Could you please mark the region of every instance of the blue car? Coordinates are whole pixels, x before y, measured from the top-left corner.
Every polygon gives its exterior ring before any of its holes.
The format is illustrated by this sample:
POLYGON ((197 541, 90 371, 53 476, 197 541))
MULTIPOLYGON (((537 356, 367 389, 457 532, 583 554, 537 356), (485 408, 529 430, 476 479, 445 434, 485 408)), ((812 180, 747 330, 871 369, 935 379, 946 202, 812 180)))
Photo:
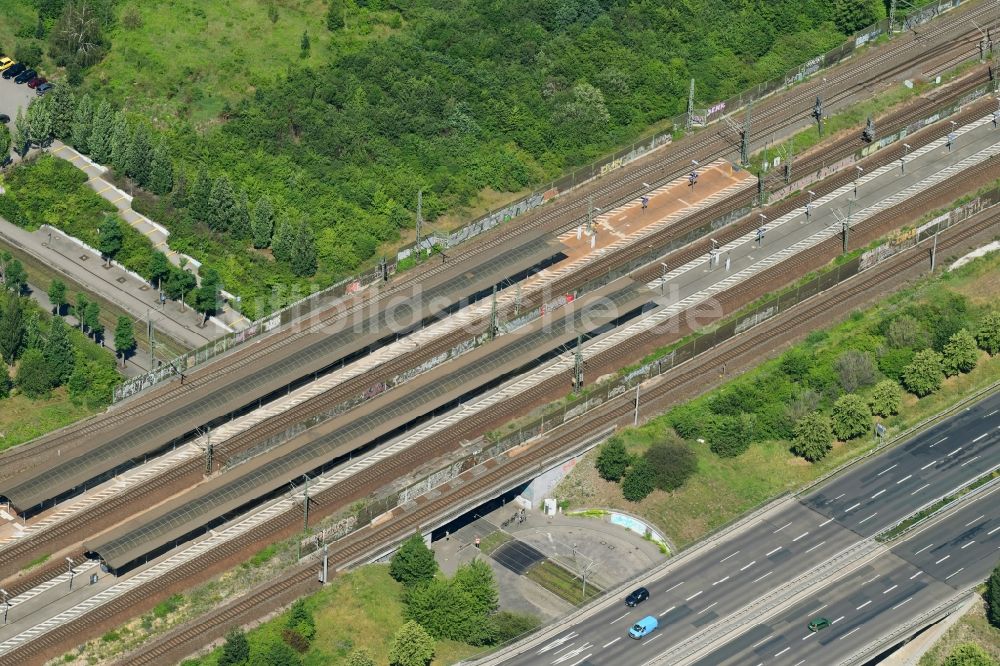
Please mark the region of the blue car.
POLYGON ((649 634, 657 628, 658 622, 656 618, 652 616, 645 616, 629 629, 629 636, 634 639, 640 639, 649 634))

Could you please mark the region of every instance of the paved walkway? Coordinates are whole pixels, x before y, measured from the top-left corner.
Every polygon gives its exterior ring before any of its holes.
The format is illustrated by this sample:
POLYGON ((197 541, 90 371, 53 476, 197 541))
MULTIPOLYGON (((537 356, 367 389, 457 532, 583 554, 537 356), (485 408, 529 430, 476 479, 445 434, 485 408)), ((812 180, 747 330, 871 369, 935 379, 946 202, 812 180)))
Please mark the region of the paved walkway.
POLYGON ((204 328, 200 327, 202 316, 188 307, 180 311, 180 303, 170 302, 162 306, 158 300, 158 293, 145 282, 116 266, 106 267, 98 254, 87 250, 59 232, 53 232, 50 239, 48 232, 41 230, 29 232, 0 217, 0 238, 12 246, 30 254, 40 261, 105 299, 118 305, 137 321, 146 322, 152 316, 155 328, 185 347, 197 349, 225 331, 211 323, 204 328))
MULTIPOLYGON (((88 176, 87 185, 105 199, 117 207, 121 218, 149 239, 155 248, 165 254, 170 262, 178 266, 185 260, 185 268, 197 277, 201 263, 192 257, 173 251, 168 244, 169 232, 166 228, 135 211, 131 208, 132 196, 120 189, 104 177, 108 168, 94 162, 71 147, 56 139, 51 146, 51 154, 71 162, 88 176)), ((226 304, 217 316, 228 328, 239 329, 247 326, 252 322, 226 304)))

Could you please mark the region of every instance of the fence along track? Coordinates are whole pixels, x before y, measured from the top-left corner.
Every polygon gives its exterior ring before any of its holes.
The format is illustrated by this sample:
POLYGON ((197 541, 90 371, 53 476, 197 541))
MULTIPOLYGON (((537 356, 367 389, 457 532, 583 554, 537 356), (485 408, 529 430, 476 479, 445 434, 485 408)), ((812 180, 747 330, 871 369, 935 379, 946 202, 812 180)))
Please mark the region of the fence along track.
MULTIPOLYGON (((129 404, 122 409, 88 420, 29 445, 17 447, 0 456, 3 463, 0 478, 17 473, 36 462, 49 456, 52 449, 65 446, 105 427, 128 422, 149 411, 188 395, 178 384, 170 383, 162 391, 152 393, 142 402, 129 404)), ((751 114, 759 132, 766 132, 795 117, 797 113, 787 113, 787 109, 812 97, 820 86, 827 88, 850 81, 869 70, 884 75, 879 69, 882 65, 955 28, 955 23, 943 22, 923 31, 924 40, 900 44, 864 62, 860 68, 831 77, 824 83, 813 81, 799 86, 800 94, 760 104, 756 115, 751 114)), ((481 254, 526 231, 542 228, 566 216, 571 220, 563 228, 572 228, 580 220, 585 208, 584 197, 580 196, 576 201, 568 200, 565 204, 524 222, 506 227, 491 238, 476 237, 459 259, 466 260, 481 254)), ((284 348, 305 334, 301 331, 289 335, 287 331, 261 338, 248 348, 250 352, 243 354, 244 347, 229 357, 229 363, 188 381, 189 387, 196 388, 259 360, 274 351, 284 348)), ((678 171, 666 177, 671 178, 686 170, 688 161, 677 158, 666 158, 660 163, 624 173, 592 191, 595 196, 618 195, 617 203, 633 199, 640 190, 634 186, 652 174, 662 174, 669 167, 678 171), (624 186, 633 188, 626 195, 618 193, 624 186)), ((420 280, 438 274, 446 267, 425 265, 422 269, 344 311, 318 317, 318 322, 308 328, 315 329, 347 316, 361 308, 407 289, 420 280)), ((709 133, 703 133, 690 145, 682 147, 686 154, 722 143, 722 147, 702 159, 715 159, 728 153, 732 148, 709 133)), ((969 11, 966 17, 975 18, 988 13, 992 7, 987 3, 969 11)), ((955 48, 953 42, 930 48, 931 58, 946 49, 955 48)), ((894 73, 913 64, 907 59, 904 64, 894 66, 890 71, 894 73)), ((853 88, 863 87, 870 80, 863 80, 853 88)), ((964 35, 978 34, 969 29, 964 35)))

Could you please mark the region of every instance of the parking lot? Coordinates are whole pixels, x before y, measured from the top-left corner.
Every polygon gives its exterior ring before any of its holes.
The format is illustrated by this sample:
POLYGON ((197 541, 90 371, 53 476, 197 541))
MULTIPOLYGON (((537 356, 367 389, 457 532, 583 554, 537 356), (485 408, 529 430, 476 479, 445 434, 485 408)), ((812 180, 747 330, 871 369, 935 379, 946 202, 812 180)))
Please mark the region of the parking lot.
POLYGON ((4 79, 0 78, 0 113, 8 115, 11 119, 12 124, 16 116, 18 109, 22 107, 26 108, 31 98, 35 97, 35 91, 31 89, 25 84, 17 84, 11 79, 4 79))

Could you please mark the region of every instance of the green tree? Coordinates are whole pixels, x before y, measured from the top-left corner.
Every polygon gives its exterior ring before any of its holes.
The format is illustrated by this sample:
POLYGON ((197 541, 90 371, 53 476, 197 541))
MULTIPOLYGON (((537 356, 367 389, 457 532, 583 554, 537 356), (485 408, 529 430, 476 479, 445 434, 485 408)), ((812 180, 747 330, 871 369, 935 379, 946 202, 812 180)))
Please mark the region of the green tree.
POLYGON ((150 191, 161 196, 170 193, 174 186, 173 165, 169 150, 165 140, 160 138, 152 152, 149 176, 147 186, 150 191))
POLYGON ((127 174, 129 148, 131 144, 131 129, 125 113, 119 110, 113 117, 110 134, 109 149, 110 164, 118 174, 127 174))
POLYGON ((94 112, 91 131, 87 139, 87 145, 90 151, 90 155, 94 161, 100 164, 109 164, 111 157, 112 136, 114 129, 115 112, 108 101, 102 101, 97 106, 94 112))
POLYGON ((74 111, 70 131, 69 142, 79 151, 85 154, 89 152, 89 140, 93 130, 95 110, 93 100, 89 94, 83 94, 79 100, 74 111))
POLYGON ((25 352, 20 361, 16 378, 16 383, 21 392, 28 397, 35 399, 45 396, 53 386, 49 365, 40 350, 32 349, 25 352))
POLYGON ((304 31, 301 38, 300 45, 300 58, 307 58, 309 55, 311 46, 310 39, 308 35, 308 31, 304 31))
POLYGON ((534 615, 505 611, 501 611, 491 616, 490 620, 493 643, 501 645, 537 629, 541 624, 540 619, 534 615))
POLYGON ((67 0, 64 5, 60 14, 50 33, 50 44, 49 53, 58 64, 71 64, 78 68, 88 67, 100 61, 106 51, 107 45, 102 32, 108 20, 101 15, 102 5, 91 0, 67 0))
POLYGON ((345 19, 346 8, 343 0, 330 0, 326 16, 326 25, 329 31, 333 32, 344 28, 346 24, 345 19))
POLYGON ((0 400, 9 397, 11 389, 13 388, 14 384, 10 376, 8 368, 5 364, 0 364, 0 400))
POLYGON ((52 317, 50 325, 49 334, 44 346, 43 355, 49 367, 49 375, 52 385, 61 385, 69 379, 75 367, 75 352, 69 336, 68 328, 61 317, 52 317))
POLYGON ((405 596, 406 605, 405 614, 407 618, 417 622, 434 638, 458 640, 471 644, 483 644, 488 641, 490 633, 486 616, 475 611, 473 601, 454 581, 441 578, 432 580, 407 588, 405 596))
POLYGON ((25 310, 24 323, 24 336, 23 349, 33 349, 44 350, 46 339, 41 330, 42 326, 38 309, 32 307, 25 310))
POLYGON ((817 462, 826 456, 832 445, 833 435, 829 418, 819 413, 812 413, 805 416, 796 423, 794 430, 794 436, 791 449, 793 453, 811 462, 817 462))
POLYGON ((31 142, 42 147, 47 146, 53 136, 53 110, 50 96, 33 99, 29 105, 27 113, 28 137, 31 142))
POLYGON ((170 275, 171 265, 168 259, 164 253, 156 250, 151 256, 148 273, 151 284, 155 287, 162 289, 165 282, 170 275))
POLYGON ((213 185, 207 173, 204 169, 199 169, 197 173, 191 189, 191 195, 189 207, 189 211, 191 215, 196 221, 211 225, 211 220, 213 215, 212 204, 212 195, 213 185))
POLYGON ((114 333, 115 343, 115 350, 124 365, 127 355, 134 350, 136 346, 136 342, 133 323, 131 319, 125 316, 118 316, 114 333))
POLYGON ((305 277, 314 275, 318 267, 315 237, 311 228, 307 223, 300 223, 298 227, 291 249, 291 265, 292 271, 296 276, 305 277))
POLYGON ((903 371, 902 382, 906 389, 918 397, 923 397, 940 389, 943 377, 943 358, 941 354, 931 349, 925 349, 916 353, 912 361, 903 371))
POLYGON ((427 666, 434 657, 434 641, 419 624, 410 620, 399 629, 394 636, 389 651, 389 658, 390 666, 427 666))
POLYGON ((469 597, 472 610, 485 618, 496 611, 499 605, 499 595, 496 578, 489 564, 482 559, 476 558, 470 562, 458 567, 451 582, 469 597))
POLYGON ((258 249, 266 248, 270 245, 274 222, 274 212, 273 207, 269 199, 265 195, 259 199, 254 207, 251 223, 251 229, 253 242, 253 246, 258 249))
POLYGON ((223 174, 216 179, 212 187, 208 204, 209 216, 206 220, 212 229, 218 232, 229 231, 237 216, 236 210, 237 204, 236 195, 227 176, 223 174))
POLYGON ((49 111, 51 118, 51 132, 53 136, 62 140, 68 140, 71 136, 76 106, 76 97, 71 86, 60 85, 54 87, 43 99, 48 100, 49 111))
POLYGON ((869 405, 873 414, 883 417, 888 417, 897 414, 900 408, 902 400, 902 392, 898 384, 894 381, 886 379, 876 384, 872 390, 869 400, 869 405))
POLYGON ((879 0, 835 0, 833 7, 833 21, 839 31, 847 36, 874 24, 882 17, 883 13, 879 7, 879 0))
POLYGON ((241 189, 241 192, 237 195, 229 232, 230 236, 237 239, 246 239, 250 234, 251 230, 250 226, 251 224, 249 206, 246 191, 241 189))
POLYGON ((12 134, 12 141, 15 152, 22 158, 27 154, 30 145, 31 137, 31 130, 28 118, 25 116, 23 107, 19 107, 15 117, 14 126, 12 134))
POLYGON ((285 220, 279 220, 275 226, 274 232, 271 245, 273 255, 277 260, 286 262, 290 261, 292 245, 295 238, 295 227, 285 220))
POLYGON ((1000 564, 998 564, 992 572, 987 582, 985 596, 987 607, 987 611, 986 615, 990 624, 1000 630, 1000 564))
POLYGON ((697 457, 693 450, 684 443, 666 442, 655 442, 646 452, 644 457, 653 471, 655 487, 665 491, 672 491, 681 487, 688 478, 697 471, 698 462, 697 457))
POLYGON ((247 662, 250 656, 250 647, 245 633, 238 627, 233 627, 227 634, 218 662, 218 666, 241 666, 247 662))
POLYGON ((14 57, 20 62, 24 63, 30 67, 36 67, 40 66, 43 54, 41 46, 33 41, 19 41, 16 46, 14 52, 14 57))
POLYGON ((555 115, 556 121, 562 130, 577 143, 587 143, 607 133, 611 122, 611 116, 607 108, 604 96, 601 90, 586 82, 579 82, 565 96, 563 100, 557 107, 555 115))
POLYGON ((856 394, 850 393, 842 396, 834 403, 832 413, 832 427, 835 435, 839 440, 846 441, 864 435, 870 431, 872 416, 867 402, 856 394))
POLYGON ((61 315, 64 307, 68 303, 67 298, 67 292, 65 283, 58 279, 54 279, 50 284, 47 294, 52 305, 54 314, 61 315))
POLYGON ((840 383, 844 391, 848 393, 853 393, 862 388, 873 385, 877 380, 878 376, 871 355, 857 350, 847 350, 839 355, 835 361, 834 366, 839 378, 840 383))
POLYGON ((965 643, 956 647, 944 661, 942 666, 997 666, 997 662, 978 645, 974 643, 965 643))
POLYGON ((390 576, 397 581, 409 586, 433 579, 438 569, 433 553, 425 544, 421 534, 414 534, 402 544, 400 548, 392 557, 389 570, 390 576))
POLYGON ((376 662, 366 648, 361 647, 352 651, 349 656, 347 661, 346 666, 377 666, 376 662))
POLYGON ((710 448, 717 455, 721 457, 735 457, 744 453, 749 448, 753 434, 746 419, 739 417, 721 417, 712 430, 710 448))
POLYGON ((814 364, 814 359, 812 355, 805 350, 798 347, 793 347, 783 354, 781 358, 780 365, 781 371, 791 379, 796 380, 801 380, 805 378, 814 364))
POLYGON ((104 219, 99 230, 98 245, 98 249, 107 261, 109 267, 111 262, 122 249, 124 240, 124 233, 117 217, 109 214, 104 219))
POLYGON ((77 318, 80 330, 82 331, 85 325, 85 318, 86 310, 89 300, 85 294, 81 292, 78 292, 75 299, 74 314, 77 318))
POLYGON ((169 299, 184 301, 186 295, 192 294, 196 287, 196 278, 188 271, 172 267, 163 286, 163 290, 169 299))
POLYGON ((655 474, 649 463, 643 458, 639 458, 632 465, 625 474, 621 482, 623 498, 632 502, 639 502, 646 498, 655 488, 655 474))
POLYGON ((12 365, 19 357, 25 341, 25 314, 22 299, 16 294, 12 292, 7 292, 0 315, 0 355, 8 365, 12 365))
POLYGON ((992 311, 983 317, 979 323, 976 337, 979 348, 994 356, 1000 353, 1000 311, 992 311))
POLYGON ((117 372, 112 364, 97 360, 87 361, 83 356, 78 354, 75 369, 69 380, 68 385, 71 400, 75 404, 84 404, 93 409, 105 406, 111 403, 114 387, 121 381, 121 377, 117 372))
POLYGON ((298 599, 292 605, 286 619, 286 628, 290 629, 298 633, 310 642, 314 638, 316 631, 315 620, 312 611, 307 607, 304 599, 298 599))
POLYGON ((3 283, 6 290, 17 294, 21 294, 27 286, 27 274, 19 260, 15 259, 11 259, 5 262, 3 272, 3 283))
POLYGON ((632 461, 632 457, 628 452, 623 441, 619 435, 613 435, 600 448, 595 466, 600 476, 606 480, 614 482, 619 482, 625 474, 632 461))
POLYGON ((301 666, 302 662, 301 658, 291 647, 281 640, 275 637, 271 637, 259 644, 255 644, 247 666, 301 666))
POLYGON ((211 268, 206 268, 202 271, 201 278, 201 285, 195 290, 194 297, 194 305, 196 309, 204 314, 204 318, 203 323, 207 323, 208 318, 216 314, 219 308, 221 284, 218 272, 211 268))
POLYGON ((130 177, 141 187, 146 187, 150 179, 152 152, 152 144, 148 127, 143 123, 138 123, 132 133, 126 150, 125 161, 125 174, 130 177))
POLYGON ((9 158, 13 141, 10 130, 7 125, 0 125, 0 165, 9 158))
POLYGON ((968 330, 963 328, 951 336, 943 351, 943 369, 946 376, 952 376, 961 373, 967 373, 974 369, 978 362, 979 353, 976 340, 968 330))
POLYGON ((100 307, 96 302, 92 301, 87 303, 84 313, 84 320, 86 325, 95 341, 99 341, 103 337, 104 327, 100 320, 100 307))

